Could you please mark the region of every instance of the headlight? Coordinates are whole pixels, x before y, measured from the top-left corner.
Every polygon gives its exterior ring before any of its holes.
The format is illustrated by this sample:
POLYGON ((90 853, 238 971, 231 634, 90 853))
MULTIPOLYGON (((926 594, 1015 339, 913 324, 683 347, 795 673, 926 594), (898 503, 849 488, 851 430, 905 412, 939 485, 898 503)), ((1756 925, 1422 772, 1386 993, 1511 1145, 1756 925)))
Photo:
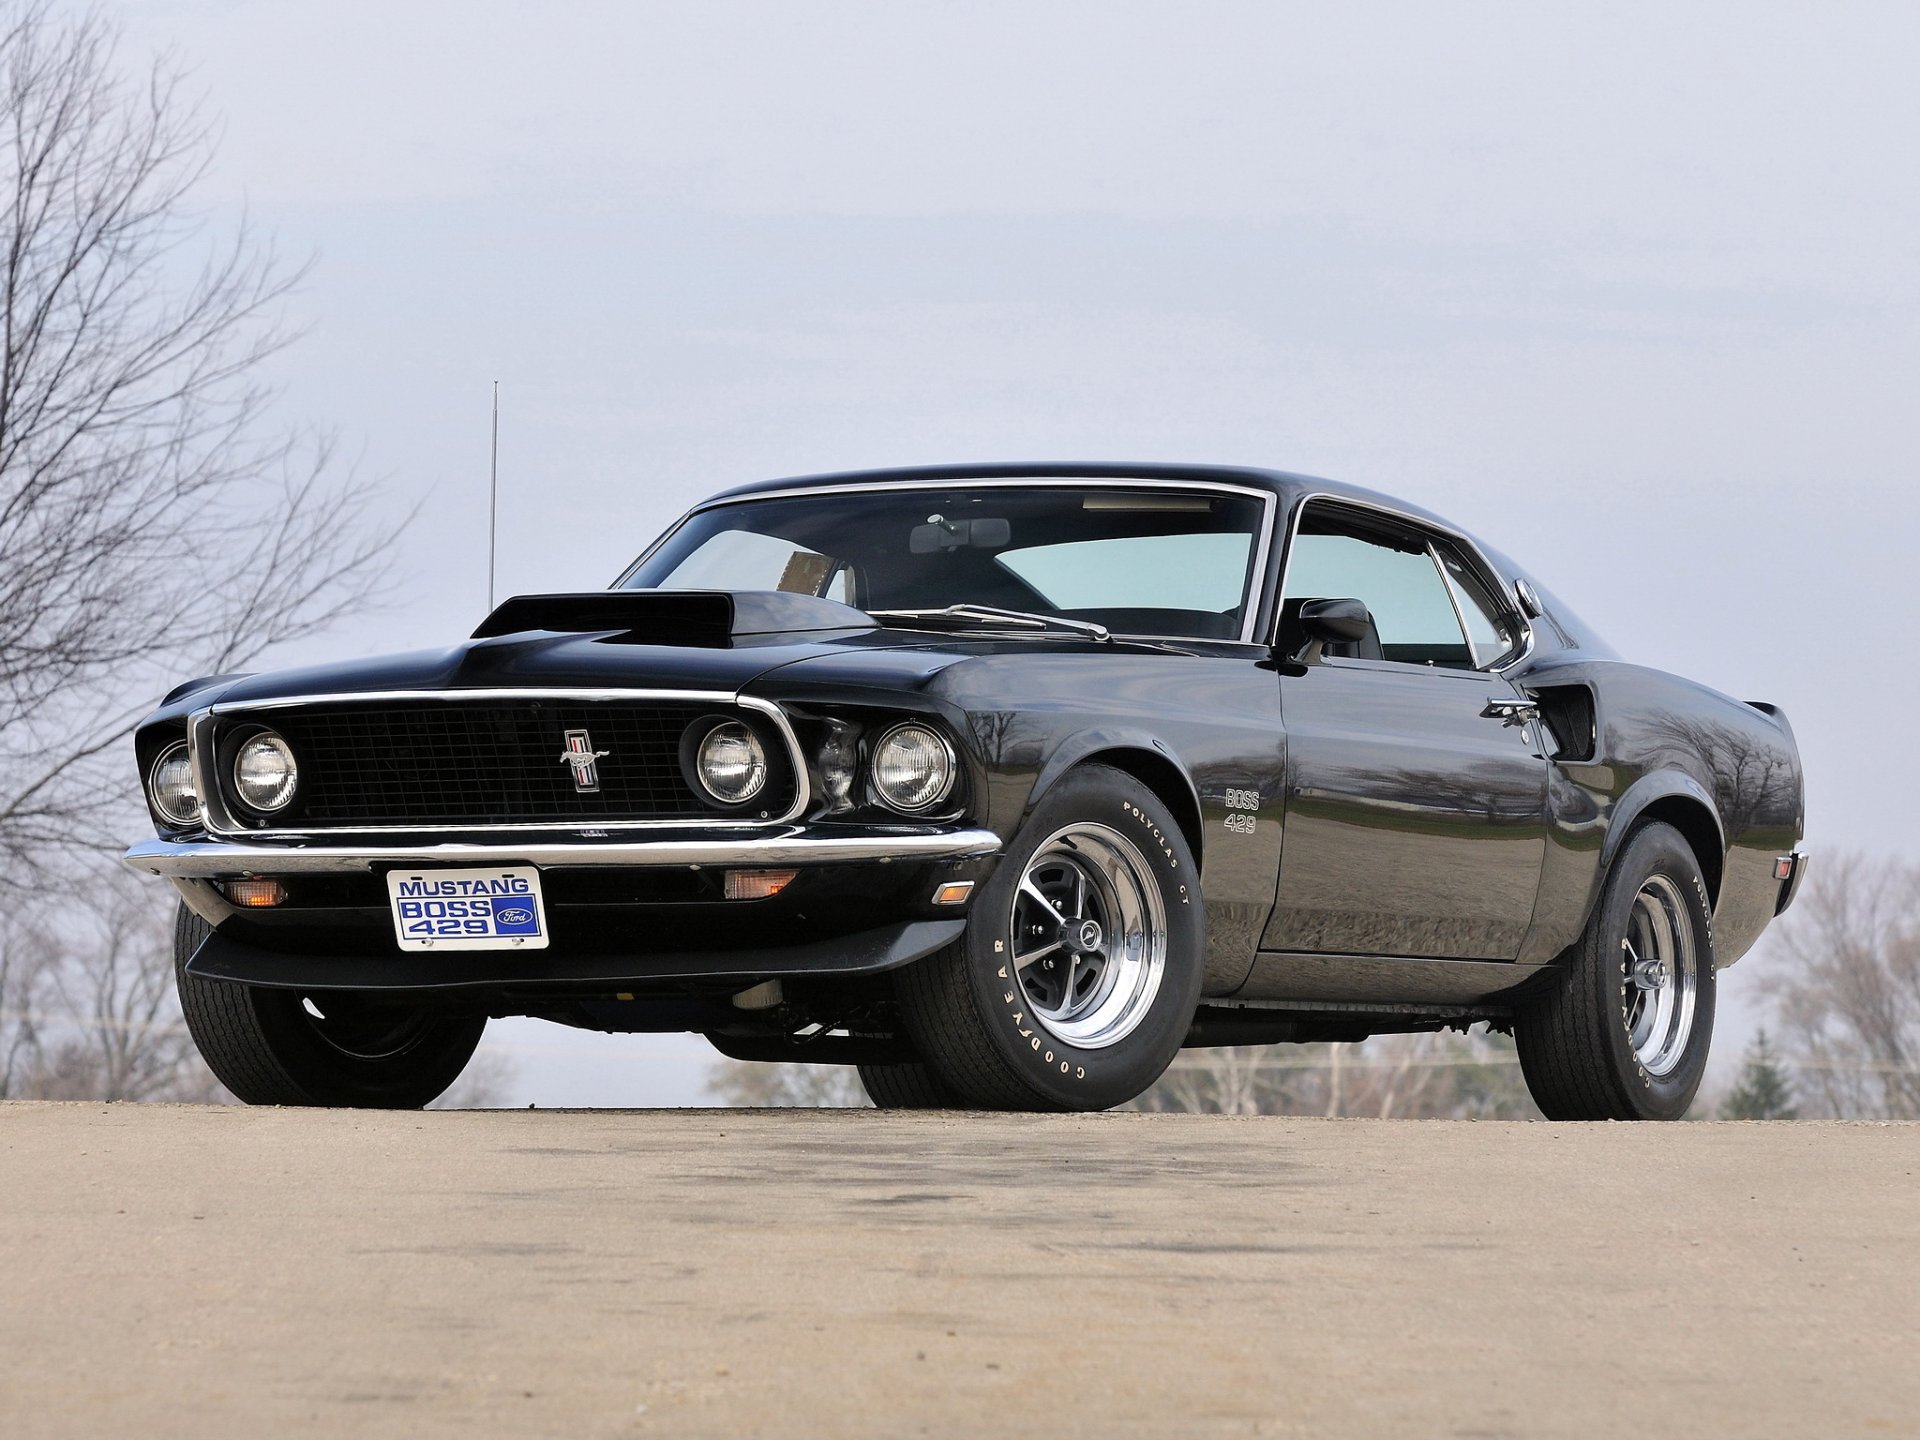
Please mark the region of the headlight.
POLYGON ((249 808, 258 812, 271 812, 284 808, 293 797, 298 777, 297 765, 290 747, 281 737, 269 730, 247 738, 241 745, 233 763, 233 779, 238 797, 249 808))
POLYGON ((909 722, 890 730, 875 747, 872 762, 872 783, 881 802, 898 811, 912 813, 927 810, 946 798, 954 786, 956 767, 953 751, 944 738, 927 726, 909 722))
POLYGON ((729 721, 712 727, 699 744, 694 769, 699 782, 712 798, 726 805, 743 804, 759 794, 767 786, 768 770, 765 752, 757 736, 744 723, 729 721))
POLYGON ((149 779, 149 794, 154 807, 169 823, 184 826, 199 821, 201 806, 194 779, 188 747, 185 742, 176 742, 163 751, 152 768, 149 779))

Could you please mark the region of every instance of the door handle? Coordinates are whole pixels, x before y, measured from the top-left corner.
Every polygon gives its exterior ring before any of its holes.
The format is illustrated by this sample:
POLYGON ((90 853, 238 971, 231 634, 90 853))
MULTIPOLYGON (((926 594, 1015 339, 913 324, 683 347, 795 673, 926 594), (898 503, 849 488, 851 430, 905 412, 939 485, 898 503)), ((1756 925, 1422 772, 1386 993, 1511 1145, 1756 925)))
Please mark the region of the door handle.
POLYGON ((1480 714, 1486 718, 1500 718, 1506 726, 1524 725, 1538 714, 1539 706, 1537 701, 1527 698, 1495 698, 1489 700, 1480 714))

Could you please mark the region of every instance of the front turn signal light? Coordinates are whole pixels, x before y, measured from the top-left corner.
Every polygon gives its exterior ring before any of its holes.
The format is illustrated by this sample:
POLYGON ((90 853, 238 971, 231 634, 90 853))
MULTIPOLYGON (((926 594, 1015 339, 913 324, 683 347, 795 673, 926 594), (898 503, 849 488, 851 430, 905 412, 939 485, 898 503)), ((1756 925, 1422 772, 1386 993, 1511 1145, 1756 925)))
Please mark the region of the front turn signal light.
POLYGON ((286 887, 276 879, 242 878, 220 882, 220 888, 230 902, 244 908, 271 908, 284 903, 287 898, 286 887))
POLYGON ((727 900, 756 900, 769 898, 780 893, 795 877, 798 871, 788 869, 784 870, 728 870, 724 877, 724 893, 727 900))

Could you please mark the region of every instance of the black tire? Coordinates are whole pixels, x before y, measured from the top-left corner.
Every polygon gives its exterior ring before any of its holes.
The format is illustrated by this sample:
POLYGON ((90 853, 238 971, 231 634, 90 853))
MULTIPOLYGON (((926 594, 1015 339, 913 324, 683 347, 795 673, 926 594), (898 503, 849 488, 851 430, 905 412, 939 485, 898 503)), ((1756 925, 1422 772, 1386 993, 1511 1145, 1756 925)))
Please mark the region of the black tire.
MULTIPOLYGON (((1684 1115, 1702 1082, 1711 1042, 1716 996, 1710 902, 1697 858, 1683 837, 1670 826, 1655 821, 1634 833, 1616 858, 1583 937, 1562 957, 1549 990, 1515 1017, 1515 1040, 1528 1088, 1544 1115, 1553 1120, 1677 1120, 1684 1115), (1673 1026, 1650 1025, 1648 1038, 1637 1051, 1632 1026, 1660 987, 1643 991, 1631 974, 1649 931, 1650 915, 1669 917, 1676 953, 1691 943, 1691 1017, 1683 1035, 1671 1032, 1662 1054, 1647 1054, 1673 1026)), ((1680 987, 1682 977, 1676 964, 1667 984, 1680 987)))
POLYGON ((963 1101, 979 1107, 1019 1110, 1089 1111, 1106 1109, 1137 1097, 1161 1076, 1187 1036, 1197 1006, 1204 965, 1205 924, 1196 863, 1177 823, 1159 798, 1127 773, 1090 763, 1071 771, 1042 798, 990 878, 975 895, 966 933, 957 943, 898 972, 895 991, 906 1030, 936 1075, 963 1101), (1075 1043, 1043 1021, 1013 966, 1015 898, 1030 864, 1067 832, 1117 836, 1139 861, 1139 896, 1157 895, 1167 941, 1156 987, 1139 986, 1128 1029, 1102 1044, 1075 1043))
POLYGON ((964 1108, 965 1102, 928 1066, 922 1063, 862 1064, 856 1066, 864 1089, 876 1108, 919 1110, 964 1108))
POLYGON ((186 973, 186 962, 210 931, 206 922, 182 905, 177 912, 174 943, 176 984, 187 1027, 212 1073, 239 1099, 247 1104, 418 1109, 439 1096, 455 1081, 475 1051, 487 1017, 400 1007, 333 991, 314 997, 315 1006, 333 1012, 330 1020, 318 1020, 307 1011, 301 993, 205 979, 186 973))

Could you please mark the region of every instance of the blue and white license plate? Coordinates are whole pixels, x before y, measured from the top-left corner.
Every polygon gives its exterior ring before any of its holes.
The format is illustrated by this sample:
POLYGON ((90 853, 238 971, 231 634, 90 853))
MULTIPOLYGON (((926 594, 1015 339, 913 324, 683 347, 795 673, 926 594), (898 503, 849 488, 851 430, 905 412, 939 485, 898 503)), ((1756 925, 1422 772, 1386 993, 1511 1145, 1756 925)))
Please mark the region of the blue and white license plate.
POLYGON ((523 866, 449 870, 393 871, 386 876, 397 941, 403 951, 487 950, 546 947, 549 943, 538 870, 523 866))

